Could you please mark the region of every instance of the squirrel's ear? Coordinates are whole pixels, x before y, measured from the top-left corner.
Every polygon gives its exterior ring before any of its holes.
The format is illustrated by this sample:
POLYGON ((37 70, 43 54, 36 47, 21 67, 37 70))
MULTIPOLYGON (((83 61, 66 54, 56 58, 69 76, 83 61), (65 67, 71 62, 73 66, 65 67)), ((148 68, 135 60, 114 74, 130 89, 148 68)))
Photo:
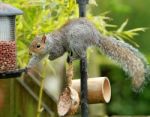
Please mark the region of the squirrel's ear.
POLYGON ((42 40, 43 43, 45 43, 46 39, 46 37, 47 36, 43 35, 42 40))

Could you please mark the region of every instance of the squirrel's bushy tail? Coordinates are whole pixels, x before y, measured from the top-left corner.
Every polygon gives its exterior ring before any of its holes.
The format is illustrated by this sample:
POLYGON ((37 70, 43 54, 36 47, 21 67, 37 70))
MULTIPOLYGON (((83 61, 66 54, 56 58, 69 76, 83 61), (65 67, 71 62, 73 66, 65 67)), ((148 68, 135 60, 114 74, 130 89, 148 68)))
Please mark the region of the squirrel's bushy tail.
POLYGON ((140 91, 140 89, 142 89, 143 84, 147 83, 145 82, 148 78, 145 77, 149 77, 149 67, 145 58, 139 51, 130 45, 122 41, 114 39, 113 37, 104 37, 104 38, 99 40, 99 44, 98 45, 103 53, 107 55, 112 59, 116 61, 116 62, 120 64, 124 71, 128 73, 131 78, 132 76, 132 82, 133 90, 136 91, 140 91))

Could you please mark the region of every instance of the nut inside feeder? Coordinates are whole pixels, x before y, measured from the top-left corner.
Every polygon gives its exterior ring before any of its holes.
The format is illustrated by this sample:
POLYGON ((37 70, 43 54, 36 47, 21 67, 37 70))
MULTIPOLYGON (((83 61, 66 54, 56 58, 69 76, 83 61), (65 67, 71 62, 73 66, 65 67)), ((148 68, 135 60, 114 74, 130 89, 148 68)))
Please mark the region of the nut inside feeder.
POLYGON ((15 32, 15 23, 16 15, 19 15, 23 13, 22 11, 7 4, 0 2, 0 73, 4 72, 5 71, 11 71, 16 69, 16 49, 15 32))

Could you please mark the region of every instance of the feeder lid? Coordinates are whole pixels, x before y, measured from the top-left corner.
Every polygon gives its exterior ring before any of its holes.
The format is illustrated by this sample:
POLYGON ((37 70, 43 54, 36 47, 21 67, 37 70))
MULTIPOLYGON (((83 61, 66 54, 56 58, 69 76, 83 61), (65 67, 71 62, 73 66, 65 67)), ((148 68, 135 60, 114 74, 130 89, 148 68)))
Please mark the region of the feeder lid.
POLYGON ((19 9, 12 6, 11 5, 0 2, 0 16, 8 16, 19 15, 24 14, 22 13, 24 12, 19 9))

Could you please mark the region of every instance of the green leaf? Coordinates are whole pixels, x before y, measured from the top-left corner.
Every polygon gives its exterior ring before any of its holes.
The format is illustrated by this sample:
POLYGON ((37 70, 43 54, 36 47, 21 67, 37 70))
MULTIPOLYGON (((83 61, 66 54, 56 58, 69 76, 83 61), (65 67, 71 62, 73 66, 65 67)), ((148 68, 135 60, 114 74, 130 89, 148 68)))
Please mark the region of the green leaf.
POLYGON ((123 22, 119 29, 118 28, 117 32, 122 32, 126 26, 128 22, 128 18, 125 22, 123 22))

